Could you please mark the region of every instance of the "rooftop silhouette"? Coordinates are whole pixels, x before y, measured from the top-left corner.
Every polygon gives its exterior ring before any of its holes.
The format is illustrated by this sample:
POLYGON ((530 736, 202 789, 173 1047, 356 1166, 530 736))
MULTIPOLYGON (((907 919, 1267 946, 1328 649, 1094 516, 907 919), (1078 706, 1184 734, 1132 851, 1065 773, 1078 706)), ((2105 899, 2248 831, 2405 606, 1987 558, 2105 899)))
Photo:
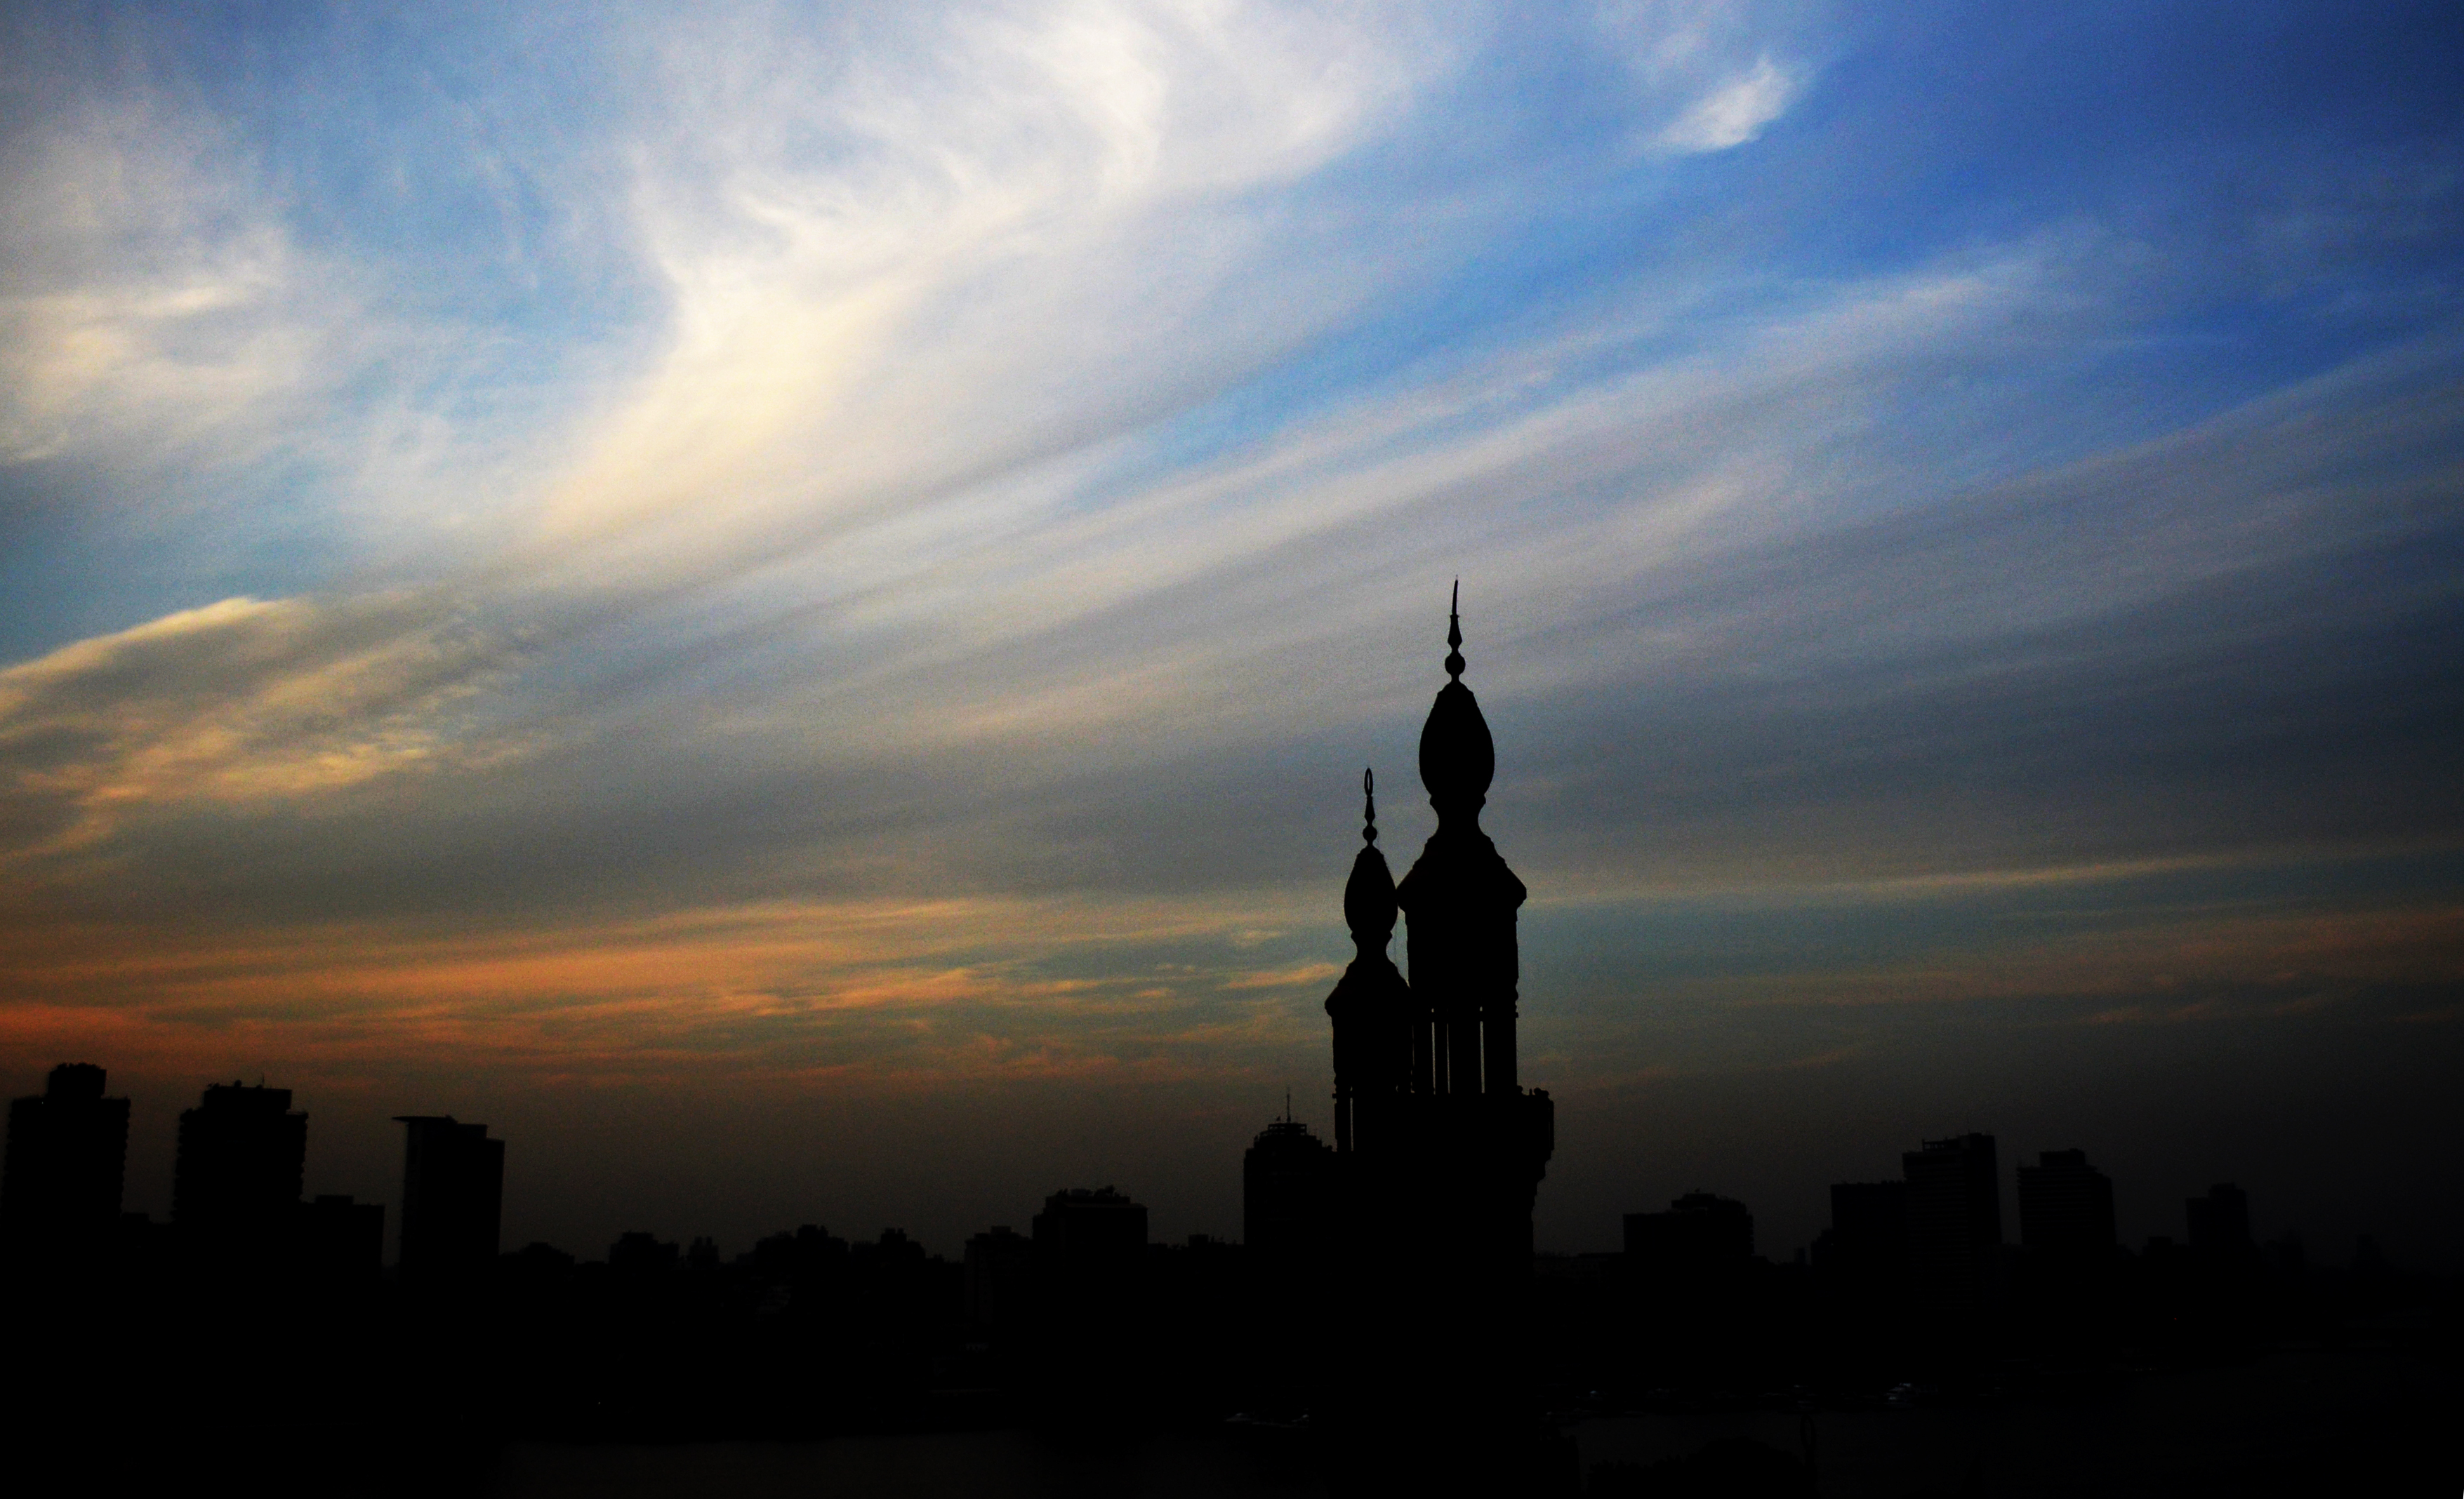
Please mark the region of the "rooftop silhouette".
POLYGON ((0 1169, 0 1253, 69 1259, 99 1253, 116 1226, 121 1209, 129 1122, 129 1100, 104 1097, 106 1071, 91 1064, 64 1063, 51 1069, 43 1094, 16 1099, 11 1104, 5 1167, 0 1169))

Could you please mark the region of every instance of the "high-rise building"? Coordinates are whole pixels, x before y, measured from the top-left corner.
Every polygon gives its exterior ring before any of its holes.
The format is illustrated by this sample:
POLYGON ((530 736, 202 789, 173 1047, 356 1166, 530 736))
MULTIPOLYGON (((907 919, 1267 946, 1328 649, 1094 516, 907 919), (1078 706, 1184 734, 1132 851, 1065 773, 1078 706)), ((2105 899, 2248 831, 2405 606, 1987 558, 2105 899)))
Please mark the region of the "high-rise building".
POLYGON ((1259 1134, 1243 1158, 1243 1228, 1246 1249, 1253 1263, 1279 1267, 1311 1265, 1322 1259, 1332 1226, 1334 1154, 1306 1126, 1287 1114, 1259 1134))
POLYGON ((1032 1222, 1032 1238, 1038 1262, 1064 1273, 1102 1274, 1133 1269, 1148 1243, 1147 1208, 1110 1185, 1094 1189, 1071 1189, 1051 1194, 1032 1222))
POLYGON ((1981 1296, 1989 1287, 2003 1240, 1995 1142, 1991 1135, 1973 1133, 1946 1140, 1925 1141, 1921 1150, 1903 1153, 1908 1269, 1914 1288, 1923 1293, 1969 1299, 1981 1296))
POLYGON ((480 1271, 494 1262, 498 1250, 505 1141, 489 1138, 485 1124, 460 1122, 451 1116, 402 1116, 395 1119, 407 1126, 401 1215, 400 1268, 406 1282, 434 1284, 457 1280, 480 1271))
POLYGON ((288 1249, 300 1196, 304 1164, 307 1114, 292 1110, 290 1090, 234 1083, 208 1085, 198 1107, 182 1112, 179 1122, 172 1202, 172 1226, 190 1246, 209 1254, 267 1257, 288 1249))
POLYGON ((1322 1374, 1324 1320, 1336 1239, 1336 1155, 1304 1124, 1291 1118, 1287 1100, 1286 1114, 1260 1133, 1243 1156, 1243 1270, 1250 1335, 1322 1374))
POLYGON ((2186 1206, 2189 1249, 2195 1253, 2224 1258, 2242 1258, 2254 1253, 2247 1197, 2243 1190, 2234 1184, 2216 1184, 2204 1196, 2188 1199, 2186 1206))
POLYGON ((964 1246, 963 1270, 964 1312, 969 1323, 980 1328, 1001 1330, 1015 1326, 1028 1308, 1033 1259, 1032 1241, 1005 1226, 996 1226, 970 1238, 964 1246))
POLYGON ((1746 1204, 1697 1190, 1675 1199, 1666 1212, 1627 1214, 1624 1218, 1624 1250, 1630 1267, 1647 1276, 1694 1276, 1737 1269, 1750 1262, 1753 1255, 1753 1222, 1746 1204))
POLYGON ((1129 1399, 1137 1382, 1148 1234, 1147 1208, 1113 1187, 1056 1191, 1031 1224, 1036 1346, 1045 1373, 1045 1397, 1083 1410, 1129 1399))
POLYGON ((107 1240, 118 1223, 122 1193, 129 1114, 128 1099, 104 1097, 105 1070, 90 1064, 65 1063, 51 1069, 44 1094, 17 1098, 11 1105, 5 1164, 0 1166, 0 1248, 12 1254, 74 1254, 90 1250, 107 1240))
POLYGON ((2108 1252, 2117 1245, 2111 1181, 2088 1163, 2083 1150, 2042 1151, 2037 1166, 2019 1166, 2016 1171, 2021 1244, 2035 1253, 2083 1255, 2108 1252))

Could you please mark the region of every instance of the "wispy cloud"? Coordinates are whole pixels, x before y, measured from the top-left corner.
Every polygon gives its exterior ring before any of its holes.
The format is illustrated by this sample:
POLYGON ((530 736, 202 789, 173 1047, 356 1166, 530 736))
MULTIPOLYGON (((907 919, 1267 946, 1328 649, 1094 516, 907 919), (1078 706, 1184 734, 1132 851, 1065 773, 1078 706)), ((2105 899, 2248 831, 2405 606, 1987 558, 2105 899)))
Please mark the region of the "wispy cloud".
POLYGON ((1688 106, 1678 119, 1652 138, 1655 148, 1675 153, 1719 152, 1751 142, 1786 112, 1802 87, 1798 76, 1764 55, 1750 69, 1725 81, 1688 106))
POLYGON ((1389 128, 1445 49, 1406 50, 1358 17, 1103 5, 1043 12, 961 11, 926 20, 916 35, 858 32, 825 41, 759 27, 674 40, 657 63, 671 107, 641 119, 628 192, 635 228, 667 294, 666 340, 579 431, 572 468, 539 497, 546 543, 604 578, 610 567, 650 582, 732 571, 908 515, 924 504, 1153 423, 1330 327, 1374 286, 1369 265, 1302 258, 1287 236, 1309 236, 1269 196, 1389 128))
POLYGON ((840 1074, 891 1083, 1100 1072, 1194 1074, 1273 1065, 1313 1035, 1317 993, 1290 1000, 1276 991, 1320 988, 1335 970, 1321 964, 1260 969, 1243 929, 1291 912, 1280 901, 1147 902, 976 899, 786 903, 681 910, 631 922, 418 935, 390 924, 229 930, 175 940, 122 924, 105 947, 75 937, 11 943, 12 1001, 25 1034, 106 1032, 144 1054, 212 1068, 235 1051, 262 1045, 323 1073, 371 1067, 411 1052, 476 1073, 665 1079, 705 1072, 765 1077, 840 1074), (1186 959, 1157 969, 1135 959, 1166 945, 1186 959))
POLYGON ((107 455, 149 458, 139 472, 174 461, 229 467, 266 457, 304 397, 335 381, 332 338, 350 312, 334 304, 335 287, 306 261, 279 215, 251 193, 217 153, 232 142, 140 90, 89 104, 66 118, 44 121, 11 143, 11 208, 0 245, 0 463, 107 455))
POLYGON ((1716 153, 1752 142, 1793 105, 1808 82, 1808 69, 1774 56, 1773 47, 1786 48, 1809 29, 1810 15, 1794 4, 1712 3, 1708 0, 1608 0, 1596 9, 1596 32, 1601 44, 1625 67, 1647 124, 1640 139, 1647 153, 1663 156, 1716 153))
POLYGON ((292 801, 431 764, 447 750, 442 715, 487 684, 511 660, 506 647, 459 622, 451 606, 432 597, 388 594, 335 602, 234 598, 69 646, 0 672, 0 767, 9 775, 7 824, 15 835, 0 858, 79 849, 107 838, 123 817, 187 802, 292 801))

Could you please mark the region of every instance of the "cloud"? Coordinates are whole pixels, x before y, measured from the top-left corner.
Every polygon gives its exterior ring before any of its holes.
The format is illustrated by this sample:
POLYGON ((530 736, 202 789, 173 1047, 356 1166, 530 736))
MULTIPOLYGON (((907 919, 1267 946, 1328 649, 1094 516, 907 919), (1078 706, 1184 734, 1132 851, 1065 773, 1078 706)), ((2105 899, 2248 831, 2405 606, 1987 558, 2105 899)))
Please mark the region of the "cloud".
MULTIPOLYGON (((417 768, 428 793, 377 806, 402 878, 517 909, 718 879, 751 896, 764 879, 976 890, 1012 880, 1235 888, 1285 879, 1319 796, 1279 790, 1262 817, 1242 765, 1311 749, 1351 763, 1364 732, 1408 744, 1448 561, 1471 555, 1475 675, 1502 730, 1525 734, 1512 785, 1523 858, 1581 887, 1783 873, 1912 874, 2212 853, 2232 824, 2189 816, 2216 796, 2167 779, 2132 842, 2047 840, 2038 799, 2114 792, 2148 735, 2119 738, 2101 763, 2067 764, 1952 811, 1927 789, 1958 760, 2035 752, 2030 694, 2111 715, 2118 671, 2184 635, 2145 630, 2142 612, 2213 587, 2274 588, 2341 552, 2353 515, 2417 529, 2441 460, 2435 354, 2267 400, 2203 428, 1980 486, 1906 468, 1859 445, 1903 396, 1960 370, 2073 297, 2070 251, 2035 243, 1778 307, 1692 354, 1634 356, 1658 325, 1654 305, 1465 359, 1453 376, 1365 395, 1199 462, 1158 467, 1133 445, 1051 474, 999 481, 850 530, 835 547, 698 574, 699 591, 645 602, 622 574, 579 598, 507 574, 459 614, 436 600, 299 601, 301 637, 361 628, 365 698, 346 674, 318 740, 242 691, 172 708, 143 684, 136 729, 93 751, 77 788, 47 768, 19 801, 30 822, 100 839, 139 807, 311 797, 417 768), (387 697, 395 674, 432 661, 438 681, 387 697), (1195 775, 1224 801, 1166 793, 1195 775), (506 747, 549 743, 557 755, 511 761, 506 747), (1627 836, 1639 817, 1660 830, 1643 851, 1627 836), (535 669, 510 679, 511 640, 535 669)), ((2199 616, 2219 663, 2271 618, 2237 605, 2199 616)), ((309 904, 363 881, 336 868, 284 897, 309 904)), ((316 870, 337 857, 288 832, 281 862, 316 870)), ((371 841, 330 816, 321 837, 363 851, 371 841)), ((2433 597, 2377 589, 2397 619, 2433 597)), ((2282 804, 2324 813, 2346 792, 2282 804)), ((59 764, 90 753, 55 735, 59 764)))
POLYGON ((1595 11, 1595 33, 1600 44, 1619 60, 1638 92, 1635 107, 1649 120, 1639 137, 1648 155, 1670 156, 1722 152, 1750 142, 1793 104, 1810 79, 1807 67, 1780 59, 1815 30, 1802 6, 1786 3, 1724 3, 1720 0, 1606 0, 1595 11))
POLYGON ((451 707, 504 672, 513 653, 467 625, 451 604, 432 596, 390 594, 338 600, 232 598, 68 646, 0 672, 0 773, 5 773, 9 854, 57 853, 96 845, 132 815, 183 803, 293 802, 432 764, 454 750, 445 720, 451 707))
POLYGON ((1280 902, 967 899, 784 902, 678 909, 633 921, 414 934, 394 926, 233 927, 165 943, 163 931, 121 924, 107 944, 84 936, 12 943, 11 1005, 0 1009, 0 1049, 46 1033, 109 1031, 117 1047, 200 1063, 257 1045, 326 1073, 378 1067, 410 1053, 477 1073, 518 1072, 548 1080, 854 1077, 902 1084, 1091 1075, 1189 1075, 1261 1068, 1307 1043, 1321 1014, 1316 1002, 1339 970, 1323 964, 1259 971, 1245 928, 1294 914, 1280 902), (1141 958, 1166 945, 1180 960, 1161 967, 1141 958))
MULTIPOLYGON (((5 141, 9 210, 0 230, 0 464, 64 459, 119 465, 129 475, 203 463, 224 471, 260 461, 291 445, 305 400, 333 391, 362 360, 353 328, 364 315, 341 272, 303 250, 280 208, 253 179, 253 153, 229 124, 165 87, 123 76, 52 112, 37 114, 5 141)), ((37 56, 45 51, 33 29, 23 38, 37 56)))
POLYGON ((2339 860, 2291 856, 2254 868, 2122 873, 2057 889, 2020 884, 1922 896, 1903 890, 1769 887, 1726 898, 1685 890, 1528 911, 1522 935, 1527 993, 1551 996, 1527 1008, 1527 1049, 1551 1086, 1595 1086, 1639 1065, 1667 1075, 1750 1077, 1785 1055, 1844 1048, 1903 1069, 1954 1030, 1994 1031, 2018 1049, 2101 1043, 2089 1035, 2122 1026, 2195 1022, 2277 1037, 2305 1026, 2314 1045, 2346 1058, 2397 1048, 2391 1026, 2455 988, 2464 910, 2450 896, 2357 898, 2339 860))
MULTIPOLYGON (((2042 293, 2044 256, 2026 246, 2007 255, 1835 289, 1814 304, 1778 310, 1692 358, 1637 358, 1626 351, 1651 332, 1659 309, 1607 310, 1574 333, 1485 353, 1458 370, 1398 391, 1372 391, 1197 463, 1156 464, 1169 431, 1062 469, 986 484, 847 532, 808 565, 773 553, 769 577, 814 580, 836 597, 781 617, 791 637, 847 633, 867 641, 865 679, 813 684, 835 701, 862 694, 866 733, 891 728, 920 743, 1081 743, 1098 725, 1172 722, 1180 735, 1213 737, 1391 695, 1391 676, 1353 670, 1349 656, 1306 675, 1286 666, 1366 627, 1392 635, 1427 611, 1427 598, 1385 586, 1440 554, 1477 549, 1488 609, 1547 591, 1564 619, 1645 575, 1672 570, 1816 518, 1830 494, 1795 482, 1895 386, 1994 332, 2042 293)), ((765 684, 776 711, 808 719, 818 703, 775 678, 765 684)))
POLYGON ((207 144, 150 111, 121 112, 99 106, 11 146, 15 169, 0 279, 0 463, 84 455, 114 443, 191 454, 208 442, 229 445, 219 455, 229 461, 263 453, 267 409, 315 376, 318 331, 300 315, 300 259, 278 222, 251 214, 216 181, 207 144))
POLYGON ((1800 92, 1803 82, 1797 74, 1763 56, 1749 70, 1730 78, 1692 103, 1680 117, 1651 139, 1655 149, 1676 155, 1724 151, 1756 141, 1769 125, 1782 117, 1800 92))
POLYGON ((1304 257, 1313 233, 1265 196, 1301 182, 1385 128, 1444 50, 1409 51, 1362 18, 1270 8, 1179 9, 1107 3, 1037 11, 961 10, 925 19, 913 34, 861 29, 826 39, 726 29, 671 39, 658 69, 671 108, 635 121, 634 225, 668 301, 665 343, 580 435, 573 466, 542 497, 541 526, 559 549, 606 541, 618 567, 653 578, 776 555, 778 533, 819 538, 1140 425, 1325 328, 1370 289, 1369 267, 1304 257))

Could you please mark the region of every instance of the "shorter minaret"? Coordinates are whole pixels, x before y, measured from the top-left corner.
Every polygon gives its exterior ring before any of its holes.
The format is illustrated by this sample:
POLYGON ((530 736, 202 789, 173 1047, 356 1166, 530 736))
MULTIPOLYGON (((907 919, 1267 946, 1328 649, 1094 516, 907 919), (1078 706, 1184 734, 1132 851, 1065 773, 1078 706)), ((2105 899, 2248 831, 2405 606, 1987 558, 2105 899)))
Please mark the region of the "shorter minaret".
POLYGON ((1335 1084, 1335 1141, 1338 1154, 1349 1155, 1365 1144, 1383 1147, 1388 1101, 1401 1089, 1409 1060, 1410 989, 1387 954, 1398 909, 1394 879, 1376 844, 1374 772, 1365 769, 1362 785, 1365 800, 1363 841, 1345 889, 1344 912, 1355 945, 1355 957, 1325 1004, 1333 1028, 1335 1084))

